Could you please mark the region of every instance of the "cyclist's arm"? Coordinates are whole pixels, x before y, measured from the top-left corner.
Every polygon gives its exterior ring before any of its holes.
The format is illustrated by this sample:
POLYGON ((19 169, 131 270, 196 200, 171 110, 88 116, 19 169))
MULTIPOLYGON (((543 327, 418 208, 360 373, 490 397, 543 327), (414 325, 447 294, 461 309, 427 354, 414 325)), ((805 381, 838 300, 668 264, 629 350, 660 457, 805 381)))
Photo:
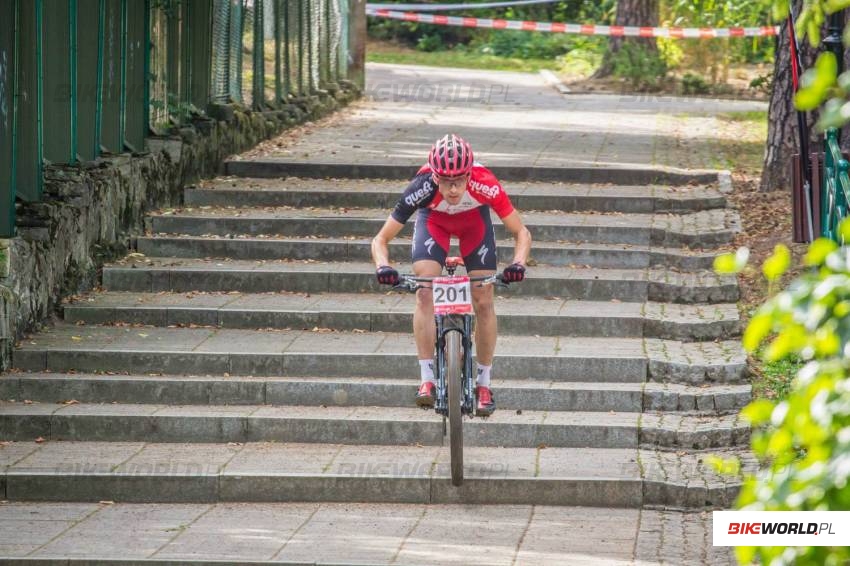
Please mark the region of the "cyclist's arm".
POLYGON ((506 229, 513 234, 516 242, 513 263, 519 263, 525 266, 530 252, 532 240, 531 234, 522 221, 518 212, 515 210, 501 219, 506 229))
POLYGON ((389 257, 388 243, 397 236, 405 224, 399 222, 390 216, 385 223, 379 232, 372 240, 371 247, 372 257, 376 267, 379 267, 390 264, 389 257))

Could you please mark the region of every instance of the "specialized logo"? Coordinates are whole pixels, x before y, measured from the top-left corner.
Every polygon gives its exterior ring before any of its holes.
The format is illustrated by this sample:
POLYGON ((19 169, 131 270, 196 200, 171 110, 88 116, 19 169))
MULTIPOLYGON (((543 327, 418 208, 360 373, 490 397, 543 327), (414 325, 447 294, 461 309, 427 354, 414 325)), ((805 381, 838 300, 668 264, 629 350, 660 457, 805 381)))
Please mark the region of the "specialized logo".
POLYGON ((477 253, 477 254, 480 258, 480 262, 484 263, 485 259, 486 256, 489 250, 487 246, 486 245, 482 245, 482 246, 477 253))
POLYGON ((435 240, 431 237, 424 242, 424 244, 427 248, 429 255, 433 255, 432 253, 432 249, 435 244, 435 240))
POLYGON ((408 206, 412 207, 416 206, 425 200, 429 196, 432 191, 432 187, 431 182, 425 181, 422 187, 413 192, 409 195, 405 197, 405 202, 408 206))
POLYGON ((496 198, 501 190, 501 187, 497 184, 492 186, 470 179, 469 183, 472 189, 483 194, 489 198, 496 198))

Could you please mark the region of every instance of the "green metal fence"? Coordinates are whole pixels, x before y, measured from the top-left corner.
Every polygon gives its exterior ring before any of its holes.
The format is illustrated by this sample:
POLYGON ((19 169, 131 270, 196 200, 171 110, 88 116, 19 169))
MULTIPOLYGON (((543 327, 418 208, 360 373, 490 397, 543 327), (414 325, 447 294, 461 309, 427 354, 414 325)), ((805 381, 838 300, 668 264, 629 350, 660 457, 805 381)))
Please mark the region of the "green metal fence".
POLYGON ((820 195, 821 235, 834 240, 841 244, 845 244, 839 230, 840 223, 848 214, 848 204, 850 204, 850 177, 848 173, 850 165, 841 152, 838 140, 838 129, 829 129, 825 139, 824 172, 820 195))
POLYGON ((164 133, 206 112, 208 104, 242 104, 256 110, 272 109, 321 91, 348 76, 348 0, 0 0, 0 213, 0 237, 15 236, 15 201, 41 201, 44 165, 73 164, 93 161, 104 155, 145 151, 145 137, 164 133))

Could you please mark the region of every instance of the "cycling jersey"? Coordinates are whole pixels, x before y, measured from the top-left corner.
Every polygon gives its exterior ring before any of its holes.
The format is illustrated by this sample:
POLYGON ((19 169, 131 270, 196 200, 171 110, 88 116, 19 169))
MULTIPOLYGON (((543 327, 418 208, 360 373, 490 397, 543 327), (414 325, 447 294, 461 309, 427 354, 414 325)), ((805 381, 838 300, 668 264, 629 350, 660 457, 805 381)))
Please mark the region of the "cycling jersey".
POLYGON ((497 266, 495 235, 490 214, 491 207, 502 219, 514 211, 513 205, 493 173, 477 162, 472 169, 466 190, 457 204, 451 205, 442 196, 433 180, 430 168, 426 164, 418 171, 393 209, 392 218, 401 223, 405 223, 415 211, 419 210, 416 221, 412 246, 412 258, 414 262, 426 259, 436 261, 443 265, 448 254, 451 235, 457 237, 467 271, 476 270, 494 271, 497 266))
POLYGON ((432 178, 432 174, 428 165, 422 166, 412 180, 395 206, 391 216, 400 223, 405 223, 417 209, 425 208, 450 215, 468 211, 482 206, 490 206, 502 219, 512 213, 514 209, 509 198, 492 172, 481 164, 475 163, 471 171, 466 190, 458 204, 452 205, 444 200, 432 178))

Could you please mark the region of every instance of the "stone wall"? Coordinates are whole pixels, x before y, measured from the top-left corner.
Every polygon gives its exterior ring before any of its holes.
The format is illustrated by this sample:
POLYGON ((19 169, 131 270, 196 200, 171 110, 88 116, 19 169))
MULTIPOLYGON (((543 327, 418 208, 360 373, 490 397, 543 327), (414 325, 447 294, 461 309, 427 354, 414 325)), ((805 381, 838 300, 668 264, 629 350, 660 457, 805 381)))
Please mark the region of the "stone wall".
POLYGON ((170 138, 149 138, 147 154, 102 157, 97 163, 80 167, 50 166, 45 172, 44 196, 42 202, 19 204, 17 208, 18 238, 0 241, 0 371, 8 369, 14 342, 49 319, 63 298, 98 285, 102 263, 126 255, 132 238, 143 233, 145 214, 151 210, 181 204, 184 185, 202 178, 216 176, 226 156, 244 151, 292 126, 330 113, 358 97, 359 89, 351 83, 345 83, 325 96, 302 98, 283 108, 272 112, 252 112, 236 106, 218 106, 211 109, 211 119, 197 119, 170 138))

